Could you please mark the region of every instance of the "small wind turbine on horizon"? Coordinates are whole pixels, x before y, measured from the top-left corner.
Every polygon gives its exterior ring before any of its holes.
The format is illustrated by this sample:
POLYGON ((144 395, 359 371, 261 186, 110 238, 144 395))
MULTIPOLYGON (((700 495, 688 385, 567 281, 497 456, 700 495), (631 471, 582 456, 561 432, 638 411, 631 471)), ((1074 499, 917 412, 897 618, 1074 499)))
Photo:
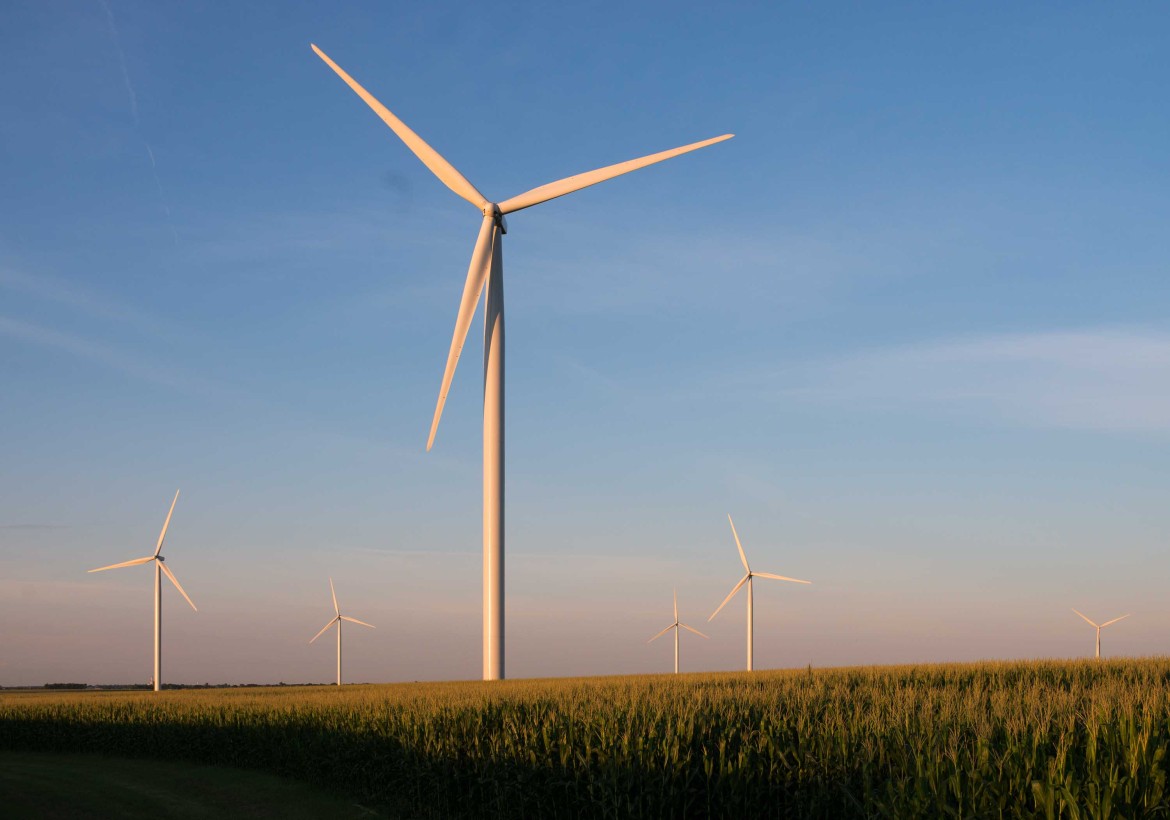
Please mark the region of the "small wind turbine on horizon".
POLYGON ((753 671, 753 578, 758 577, 804 584, 810 584, 812 582, 764 572, 753 572, 750 567, 729 513, 728 518, 741 560, 746 572, 745 576, 734 586, 729 594, 709 618, 709 622, 717 615, 746 583, 747 591, 747 671, 753 671))
POLYGON ((154 652, 153 691, 161 691, 161 620, 162 616, 161 575, 165 574, 188 603, 194 611, 198 610, 170 569, 165 565, 165 557, 160 554, 179 494, 177 490, 157 541, 156 548, 153 555, 90 570, 88 572, 96 572, 138 565, 153 562, 155 571, 154 588, 154 652))
POLYGON ((679 628, 686 629, 701 637, 706 638, 710 637, 703 633, 687 625, 680 622, 678 617, 677 594, 676 588, 674 591, 674 623, 664 629, 647 641, 649 644, 672 629, 675 631, 674 638, 674 673, 679 674, 679 628))
MULTIPOLYGON (((498 203, 485 198, 465 177, 318 48, 312 44, 313 51, 381 118, 418 158, 445 185, 480 211, 483 218, 472 254, 426 448, 431 450, 454 373, 482 292, 487 291, 484 319, 483 437, 484 441, 483 474, 483 679, 504 679, 504 350, 505 346, 502 236, 508 232, 505 215, 551 200, 621 175, 732 138, 731 133, 566 178, 533 189, 498 203)), ((481 127, 482 137, 492 141, 498 137, 481 127)))
POLYGON ((1082 613, 1074 608, 1071 610, 1096 629, 1096 653, 1095 657, 1099 660, 1101 656, 1101 629, 1131 616, 1132 612, 1101 624, 1097 624, 1082 613))
POLYGON ((332 599, 335 610, 335 617, 309 641, 310 645, 336 623, 337 627, 337 685, 342 686, 342 631, 341 622, 346 621, 375 629, 373 625, 348 616, 344 616, 340 612, 332 578, 329 579, 332 599))

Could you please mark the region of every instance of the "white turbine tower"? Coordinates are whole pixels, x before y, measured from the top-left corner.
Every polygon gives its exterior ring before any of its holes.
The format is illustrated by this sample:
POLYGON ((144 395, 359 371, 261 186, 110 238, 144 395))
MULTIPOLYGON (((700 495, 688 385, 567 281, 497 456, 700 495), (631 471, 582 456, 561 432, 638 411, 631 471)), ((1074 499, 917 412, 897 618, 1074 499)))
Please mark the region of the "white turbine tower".
POLYGON ((1099 661, 1101 654, 1101 629, 1112 624, 1130 617, 1132 613, 1119 617, 1101 624, 1096 623, 1074 608, 1071 610, 1096 629, 1096 652, 1095 656, 1099 661))
POLYGON ((313 642, 335 624, 337 625, 337 685, 342 686, 342 631, 341 622, 346 621, 375 629, 373 625, 342 614, 340 612, 332 579, 329 578, 332 598, 335 609, 335 617, 312 638, 309 643, 313 642))
POLYGON ((759 577, 805 584, 812 582, 763 572, 753 572, 750 568, 733 523, 729 513, 728 518, 741 560, 746 572, 745 576, 734 586, 729 594, 711 616, 707 619, 711 621, 737 593, 746 584, 747 586, 747 671, 753 671, 753 578, 759 577))
POLYGON ((680 622, 678 618, 677 595, 677 589, 674 592, 674 623, 664 629, 647 641, 649 644, 672 629, 675 631, 674 638, 674 673, 679 674, 679 627, 686 629, 701 637, 706 638, 710 637, 703 633, 687 625, 680 622))
POLYGON ((489 200, 439 154, 313 44, 312 49, 378 115, 438 179, 482 213, 482 220, 470 263, 426 448, 430 451, 454 374, 481 293, 486 289, 484 345, 483 424, 484 446, 483 477, 484 510, 483 515, 483 678, 487 680, 504 679, 504 309, 502 235, 508 231, 504 216, 644 167, 733 137, 728 134, 573 176, 531 190, 498 203, 489 200))
POLYGON ((156 548, 153 555, 87 571, 96 572, 154 562, 155 571, 154 592, 154 656, 153 687, 154 691, 161 691, 161 620, 162 614, 161 575, 165 574, 194 610, 198 611, 193 602, 179 583, 172 571, 166 566, 164 557, 160 553, 179 494, 177 490, 157 541, 156 548))

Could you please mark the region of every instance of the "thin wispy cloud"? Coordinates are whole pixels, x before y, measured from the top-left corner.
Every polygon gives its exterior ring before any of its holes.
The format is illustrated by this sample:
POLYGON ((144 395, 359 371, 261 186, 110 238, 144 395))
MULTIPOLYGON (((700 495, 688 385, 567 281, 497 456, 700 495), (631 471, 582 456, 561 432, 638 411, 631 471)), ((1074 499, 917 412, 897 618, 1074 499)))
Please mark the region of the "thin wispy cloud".
POLYGON ((352 551, 389 557, 447 558, 454 556, 470 556, 479 555, 477 551, 459 550, 439 550, 403 549, 385 548, 357 547, 352 551))
MULTIPOLYGON (((656 559, 650 559, 642 555, 590 553, 577 555, 572 553, 554 552, 538 552, 509 550, 509 557, 552 561, 559 564, 576 562, 592 565, 599 561, 611 562, 617 564, 633 563, 637 564, 658 562, 656 566, 662 563, 656 559)), ((390 557, 413 557, 443 559, 455 556, 467 556, 476 557, 483 553, 479 550, 454 550, 438 549, 430 550, 363 547, 357 547, 351 551, 390 557)))
POLYGON ((69 525, 65 525, 42 523, 18 523, 14 524, 0 524, 0 530, 19 530, 30 531, 53 530, 66 529, 69 525))
MULTIPOLYGON (((224 210, 204 216, 206 220, 199 227, 203 235, 195 239, 199 251, 222 261, 238 262, 271 257, 273 247, 287 247, 299 252, 321 252, 335 258, 337 253, 358 246, 381 250, 401 248, 403 244, 427 246, 434 241, 394 221, 392 211, 380 205, 357 204, 352 207, 328 210, 263 212, 240 210, 224 210)), ((425 210, 429 224, 449 216, 445 211, 425 210)))
POLYGON ((569 314, 655 311, 667 315, 700 309, 739 312, 745 307, 777 309, 820 301, 862 279, 896 280, 921 274, 916 260, 939 253, 955 231, 916 226, 843 222, 832 229, 714 222, 679 226, 616 211, 599 215, 535 211, 522 222, 517 216, 509 238, 524 245, 509 261, 523 285, 514 300, 527 307, 549 308, 569 314))
MULTIPOLYGON (((797 301, 828 286, 848 266, 842 253, 803 237, 752 237, 720 228, 680 233, 648 230, 640 233, 570 224, 547 218, 523 235, 523 252, 515 255, 519 281, 524 282, 516 300, 525 309, 551 308, 563 314, 589 315, 598 313, 690 310, 707 303, 729 278, 751 290, 762 275, 772 279, 767 298, 771 301, 797 301), (588 253, 565 253, 566 248, 588 244, 588 253), (788 291, 774 287, 776 278, 790 283, 788 291), (605 243, 596 242, 596 235, 606 236, 605 243), (539 276, 529 276, 528 271, 539 272, 539 276)), ((745 298, 758 298, 760 293, 745 293, 745 298)))
POLYGON ((41 273, 34 275, 0 266, 0 288, 31 296, 35 299, 56 303, 95 318, 123 323, 130 323, 143 327, 155 328, 159 324, 133 308, 119 303, 76 283, 41 273))
POLYGON ((806 370, 802 378, 807 386, 785 389, 785 394, 803 399, 893 409, 911 407, 1055 428, 1170 432, 1170 334, 1163 331, 1099 328, 1085 330, 1000 334, 911 345, 857 355, 806 370))
MULTIPOLYGON (((90 594, 104 586, 125 586, 117 583, 103 583, 106 579, 95 583, 95 580, 67 581, 38 576, 23 578, 0 578, 0 592, 8 603, 20 596, 25 598, 38 596, 51 597, 69 597, 90 594)), ((84 572, 83 568, 78 572, 84 572)))
POLYGON ((88 339, 35 324, 0 315, 0 335, 26 344, 58 351, 83 360, 89 361, 146 381, 194 395, 225 394, 229 392, 225 387, 214 382, 183 373, 175 368, 149 362, 130 353, 106 346, 88 339))

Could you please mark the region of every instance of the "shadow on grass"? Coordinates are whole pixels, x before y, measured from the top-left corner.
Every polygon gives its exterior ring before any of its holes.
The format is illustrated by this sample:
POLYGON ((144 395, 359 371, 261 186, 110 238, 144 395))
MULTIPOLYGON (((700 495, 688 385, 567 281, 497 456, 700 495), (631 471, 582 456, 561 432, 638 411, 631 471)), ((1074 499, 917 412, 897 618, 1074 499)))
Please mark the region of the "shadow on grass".
POLYGON ((6 817, 51 820, 101 820, 114 817, 130 820, 165 817, 192 820, 235 818, 246 820, 314 820, 318 818, 378 818, 384 815, 299 782, 250 771, 172 761, 137 760, 90 755, 31 752, 0 752, 0 810, 6 817))
MULTIPOLYGON (((0 749, 21 749, 21 753, 0 751, 0 761, 28 757, 23 750, 75 765, 107 753, 136 760, 106 760, 99 768, 120 765, 155 772, 157 761, 170 761, 170 772, 203 772, 185 780, 188 791, 201 791, 209 798, 216 792, 197 783, 215 784, 216 778, 200 780, 210 770, 230 782, 230 771, 264 772, 325 790, 357 812, 363 805, 389 817, 432 818, 493 817, 668 817, 721 816, 733 807, 752 808, 747 817, 864 817, 863 805, 837 784, 776 778, 761 790, 758 778, 749 788, 738 788, 733 779, 711 782, 701 761, 680 759, 679 766, 658 772, 611 764, 599 758, 572 771, 552 761, 502 762, 462 756, 428 756, 385 736, 301 724, 275 723, 265 726, 228 727, 180 723, 139 724, 102 722, 65 724, 49 720, 8 720, 0 722, 0 749)), ((295 815, 233 812, 165 815, 187 817, 351 817, 328 811, 295 815)), ((122 811, 91 814, 65 813, 60 817, 140 816, 122 811)), ((255 812, 264 807, 251 800, 255 812)), ((31 812, 24 816, 56 816, 31 812)))

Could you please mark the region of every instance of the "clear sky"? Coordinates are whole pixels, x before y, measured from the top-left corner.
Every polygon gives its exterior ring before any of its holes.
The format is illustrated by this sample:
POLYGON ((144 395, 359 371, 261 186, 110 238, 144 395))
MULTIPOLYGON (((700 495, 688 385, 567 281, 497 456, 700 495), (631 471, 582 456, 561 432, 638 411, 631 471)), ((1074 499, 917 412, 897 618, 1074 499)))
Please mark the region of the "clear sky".
POLYGON ((334 576, 344 609, 379 628, 348 630, 347 677, 383 681, 480 676, 480 323, 474 325, 432 453, 423 450, 479 215, 437 181, 308 48, 314 41, 497 201, 554 179, 730 131, 736 139, 512 216, 507 241, 507 660, 509 677, 669 671, 670 641, 644 642, 670 621, 671 587, 678 587, 682 619, 713 637, 683 636, 683 669, 740 669, 744 653, 743 598, 705 622, 741 573, 725 515, 732 512, 754 568, 814 580, 811 588, 761 580, 756 589, 757 668, 1089 654, 1094 635, 1069 607, 1100 620, 1137 613, 1104 633, 1105 654, 1170 653, 1170 229, 1169 11, 1157 4, 1052 4, 234 3, 8 0, 0 33, 7 68, 0 81, 0 684, 145 681, 150 674, 151 570, 140 567, 87 576, 85 569, 149 554, 175 489, 183 489, 167 541, 168 562, 201 609, 194 614, 169 587, 164 594, 166 681, 329 681, 333 643, 306 643, 331 616, 327 577, 334 576))

